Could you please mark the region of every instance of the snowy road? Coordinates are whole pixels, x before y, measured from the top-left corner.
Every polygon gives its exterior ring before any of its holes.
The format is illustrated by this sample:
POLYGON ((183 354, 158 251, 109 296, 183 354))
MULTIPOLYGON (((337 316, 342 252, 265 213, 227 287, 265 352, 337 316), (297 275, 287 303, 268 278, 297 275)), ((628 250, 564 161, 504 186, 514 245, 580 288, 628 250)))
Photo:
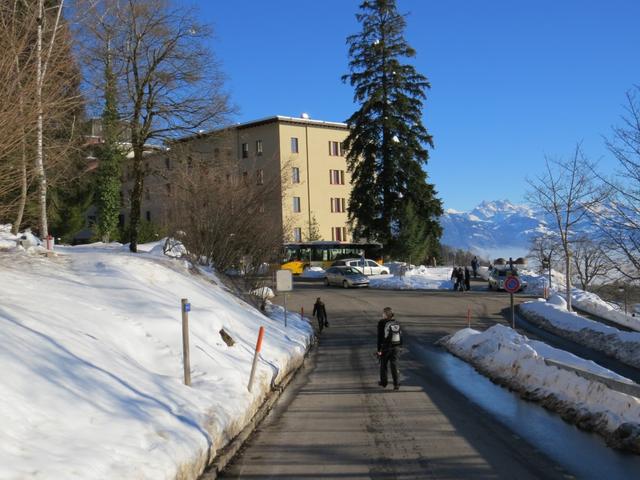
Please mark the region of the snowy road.
POLYGON ((609 478, 630 478, 640 465, 639 458, 609 450, 600 439, 571 427, 554 415, 489 382, 466 364, 431 346, 435 340, 466 325, 467 307, 473 311, 472 327, 483 329, 502 319, 500 313, 509 297, 480 291, 467 293, 441 292, 437 293, 326 289, 311 282, 297 285, 288 303, 293 309, 304 305, 306 312, 318 295, 327 303, 331 327, 323 333, 316 355, 238 459, 223 473, 222 478, 570 478, 602 478, 602 471, 609 478), (401 362, 403 385, 399 393, 377 387, 377 365, 372 355, 375 345, 375 325, 383 307, 389 305, 395 310, 408 335, 408 349, 401 362))

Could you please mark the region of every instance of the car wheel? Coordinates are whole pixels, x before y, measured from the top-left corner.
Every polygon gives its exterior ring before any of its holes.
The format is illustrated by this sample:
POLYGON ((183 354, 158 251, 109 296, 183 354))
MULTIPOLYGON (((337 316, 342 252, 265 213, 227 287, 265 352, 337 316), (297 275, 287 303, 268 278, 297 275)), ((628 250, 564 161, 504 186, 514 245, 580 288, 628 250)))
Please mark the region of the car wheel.
POLYGON ((330 283, 328 278, 325 278, 324 281, 325 286, 330 286, 330 283))
POLYGON ((390 273, 387 271, 383 271, 382 270, 381 275, 387 275, 390 273))
POLYGON ((349 288, 349 285, 347 281, 345 279, 343 282, 343 287, 345 288, 349 288))

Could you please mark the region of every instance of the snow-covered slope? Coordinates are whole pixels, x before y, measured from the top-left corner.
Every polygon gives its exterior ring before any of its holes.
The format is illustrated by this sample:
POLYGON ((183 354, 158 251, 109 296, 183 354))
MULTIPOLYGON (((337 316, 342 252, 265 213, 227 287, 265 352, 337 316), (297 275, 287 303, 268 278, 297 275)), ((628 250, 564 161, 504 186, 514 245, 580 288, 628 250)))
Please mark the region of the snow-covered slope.
POLYGON ((15 248, 7 229, 0 226, 0 236, 6 240, 0 247, 0 368, 2 372, 0 379, 0 478, 82 479, 129 478, 145 479, 196 478, 207 460, 246 424, 269 391, 288 369, 302 360, 312 332, 308 323, 292 313, 286 329, 275 306, 270 319, 227 291, 212 275, 194 272, 186 262, 154 254, 158 249, 134 255, 118 244, 57 248, 57 256, 46 256, 40 247, 29 249, 15 248), (191 303, 190 328, 192 387, 183 386, 180 298, 188 298, 191 303), (253 353, 260 325, 267 329, 252 393, 246 391, 253 353), (220 335, 223 328, 236 343, 229 347, 220 335))
POLYGON ((443 230, 442 242, 447 245, 472 251, 490 259, 498 257, 511 257, 516 258, 526 255, 531 238, 547 230, 543 215, 537 213, 530 207, 523 205, 515 205, 506 200, 492 202, 484 201, 469 212, 457 212, 449 209, 441 219, 443 230))

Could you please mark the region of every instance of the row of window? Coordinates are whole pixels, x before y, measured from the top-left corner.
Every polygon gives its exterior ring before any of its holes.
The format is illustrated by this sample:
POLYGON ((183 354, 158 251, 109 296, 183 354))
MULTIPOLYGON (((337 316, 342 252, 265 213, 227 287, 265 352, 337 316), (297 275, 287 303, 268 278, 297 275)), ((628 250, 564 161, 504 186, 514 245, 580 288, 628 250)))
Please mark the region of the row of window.
MULTIPOLYGON (((331 227, 332 237, 332 241, 347 241, 347 231, 346 227, 331 227)), ((293 232, 294 242, 302 242, 302 229, 299 227, 294 227, 293 232)))
MULTIPOLYGON (((346 212, 346 198, 330 198, 330 208, 332 213, 342 213, 346 212)), ((301 213, 301 197, 293 196, 293 213, 301 213)))
MULTIPOLYGON (((329 170, 330 179, 329 180, 331 185, 344 185, 345 181, 345 170, 329 170)), ((292 167, 292 183, 296 184, 300 183, 300 171, 299 167, 292 167)))
MULTIPOLYGON (((328 141, 329 156, 344 156, 344 148, 342 143, 337 141, 328 141)), ((299 153, 299 142, 297 137, 291 137, 290 141, 291 149, 291 153, 299 153)))
MULTIPOLYGON (((256 140, 255 143, 255 150, 256 156, 262 156, 263 152, 263 145, 262 140, 256 140)), ((248 158, 249 154, 249 144, 247 143, 242 143, 241 147, 242 157, 243 158, 248 158)))

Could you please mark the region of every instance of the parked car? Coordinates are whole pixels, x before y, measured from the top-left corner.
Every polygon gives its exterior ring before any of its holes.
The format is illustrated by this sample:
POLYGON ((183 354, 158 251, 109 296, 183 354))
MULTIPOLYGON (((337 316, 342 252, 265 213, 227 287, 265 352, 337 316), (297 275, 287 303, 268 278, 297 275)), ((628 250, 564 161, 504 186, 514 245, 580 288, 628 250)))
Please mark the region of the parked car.
POLYGON ((511 270, 503 268, 502 269, 493 267, 489 273, 488 282, 488 286, 489 290, 495 289, 496 290, 504 290, 504 282, 508 276, 515 276, 519 278, 520 282, 520 287, 519 291, 525 290, 527 286, 527 282, 519 277, 517 270, 511 270))
POLYGON ((325 286, 336 285, 346 288, 355 287, 369 287, 369 279, 358 270, 349 266, 332 266, 326 270, 325 277, 325 286))
POLYGON ((364 259, 364 266, 362 258, 349 258, 347 259, 343 259, 337 260, 332 263, 332 266, 347 266, 355 268, 366 275, 389 274, 389 269, 381 265, 375 261, 368 259, 364 259))

